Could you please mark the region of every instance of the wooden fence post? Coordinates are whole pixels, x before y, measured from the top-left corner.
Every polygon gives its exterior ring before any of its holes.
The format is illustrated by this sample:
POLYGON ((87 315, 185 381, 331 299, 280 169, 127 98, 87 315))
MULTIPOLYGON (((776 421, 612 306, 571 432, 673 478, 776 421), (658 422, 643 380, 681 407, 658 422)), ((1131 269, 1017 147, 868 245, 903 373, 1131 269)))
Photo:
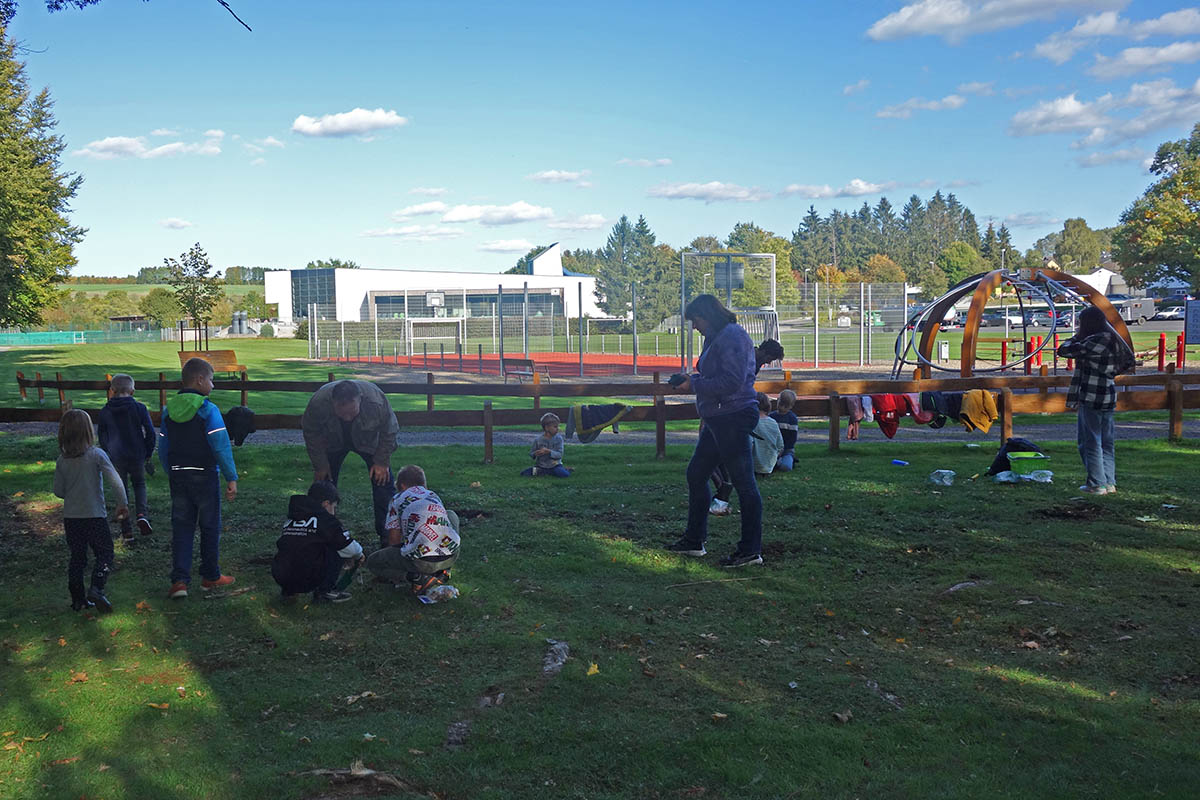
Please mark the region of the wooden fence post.
POLYGON ((21 371, 17 371, 16 375, 17 377, 19 392, 21 400, 23 401, 27 400, 27 391, 22 381, 26 379, 21 371))
MULTIPOLYGON (((427 395, 427 411, 434 411, 434 398, 435 396, 431 389, 427 395)), ((431 388, 435 382, 434 374, 431 372, 427 374, 427 379, 426 383, 431 388)))
MULTIPOLYGON (((665 397, 656 391, 654 397, 656 444, 656 460, 665 460, 666 429, 665 397)), ((657 371, 653 373, 653 383, 657 387, 661 382, 661 373, 657 371)))
POLYGON ((489 400, 484 403, 483 413, 484 433, 484 464, 493 464, 493 413, 492 402, 489 400))
POLYGON ((840 407, 841 401, 840 394, 835 391, 828 395, 829 407, 829 447, 830 451, 837 451, 840 446, 840 407))
POLYGON ((328 382, 332 383, 333 382, 335 381, 335 376, 333 372, 332 371, 328 373, 328 382))
POLYGON ((541 406, 540 386, 541 382, 540 378, 540 374, 535 368, 532 375, 532 384, 534 388, 533 405, 534 410, 540 410, 541 406))
POLYGON ((248 391, 245 385, 247 382, 247 371, 241 371, 240 375, 241 381, 243 385, 241 390, 240 403, 243 406, 248 406, 248 391))
POLYGON ((1001 440, 1002 444, 1012 437, 1013 433, 1013 413, 1012 408, 1013 398, 1013 394, 1010 388, 1006 387, 1001 388, 999 409, 1001 425, 1001 440))
POLYGON ((161 371, 158 375, 160 385, 159 392, 159 410, 165 408, 167 400, 166 393, 166 389, 164 385, 165 381, 165 373, 161 371))
POLYGON ((60 408, 66 409, 67 403, 65 392, 61 385, 62 377, 61 372, 55 372, 55 379, 58 384, 58 391, 60 408))
POLYGON ((107 399, 111 399, 113 397, 112 380, 113 376, 109 373, 106 373, 105 378, 109 385, 106 391, 106 395, 107 399))
POLYGON ((38 394, 38 400, 39 404, 44 404, 44 388, 41 384, 42 378, 42 374, 39 372, 35 372, 35 379, 38 384, 37 388, 38 394))
MULTIPOLYGON (((1048 376, 1048 366, 1044 364, 1039 366, 1039 373, 1040 377, 1045 378, 1048 376)), ((1049 388, 1048 384, 1039 385, 1039 393, 1044 395, 1048 394, 1049 388)))
POLYGON ((1169 412, 1169 441, 1180 441, 1183 437, 1183 395, 1181 382, 1176 380, 1170 382, 1167 387, 1169 412))

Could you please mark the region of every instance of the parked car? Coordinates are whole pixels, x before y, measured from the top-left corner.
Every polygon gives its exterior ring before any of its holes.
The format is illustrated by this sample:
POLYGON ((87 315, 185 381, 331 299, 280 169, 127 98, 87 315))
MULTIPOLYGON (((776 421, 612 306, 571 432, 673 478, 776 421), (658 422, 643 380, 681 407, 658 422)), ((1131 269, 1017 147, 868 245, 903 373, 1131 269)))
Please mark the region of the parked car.
POLYGON ((999 312, 986 312, 981 315, 979 323, 980 327, 1003 327, 1005 324, 1005 319, 1003 314, 999 312))
POLYGON ((1152 319, 1159 320, 1180 320, 1184 319, 1185 313, 1185 306, 1174 305, 1176 306, 1169 306, 1159 310, 1152 319))

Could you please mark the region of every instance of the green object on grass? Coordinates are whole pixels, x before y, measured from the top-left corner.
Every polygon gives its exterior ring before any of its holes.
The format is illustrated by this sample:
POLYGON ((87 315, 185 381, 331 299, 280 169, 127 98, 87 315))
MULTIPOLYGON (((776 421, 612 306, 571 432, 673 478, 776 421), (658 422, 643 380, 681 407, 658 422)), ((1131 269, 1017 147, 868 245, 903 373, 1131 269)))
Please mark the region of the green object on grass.
POLYGON ((1011 452, 1007 454, 1011 467, 1012 471, 1020 475, 1029 475, 1038 467, 1038 461, 1049 458, 1045 454, 1037 452, 1011 452))

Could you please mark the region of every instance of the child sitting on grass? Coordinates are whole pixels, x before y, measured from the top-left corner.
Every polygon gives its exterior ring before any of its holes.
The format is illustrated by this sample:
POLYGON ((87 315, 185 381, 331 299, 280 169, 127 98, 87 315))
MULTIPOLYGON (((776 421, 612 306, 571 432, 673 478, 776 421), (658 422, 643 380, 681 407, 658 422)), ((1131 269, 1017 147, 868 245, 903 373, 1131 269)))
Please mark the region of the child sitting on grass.
POLYGON ((449 569, 457 559, 460 544, 458 516, 445 508, 438 495, 426 487, 426 477, 422 468, 416 465, 407 465, 400 470, 396 478, 397 493, 389 504, 385 527, 388 538, 387 545, 368 556, 366 567, 375 576, 398 586, 407 582, 417 595, 435 586, 450 582, 449 569))
POLYGON ((521 475, 526 477, 537 476, 570 477, 571 471, 562 464, 565 441, 563 435, 559 433, 560 419, 555 413, 546 413, 541 418, 542 434, 532 442, 529 455, 535 460, 534 466, 523 471, 521 475))
POLYGON ((81 410, 70 410, 61 419, 58 434, 60 455, 56 463, 53 488, 55 495, 64 499, 63 511, 65 535, 71 555, 68 568, 68 585, 74 610, 97 607, 104 613, 112 612, 113 606, 104 593, 107 576, 112 567, 114 552, 112 534, 108 524, 102 477, 108 478, 118 498, 115 517, 119 520, 128 518, 127 496, 124 484, 107 455, 93 444, 93 424, 88 414, 81 410), (90 587, 85 593, 83 579, 89 547, 93 554, 94 564, 90 587))
POLYGON ((777 410, 768 415, 777 422, 782 436, 784 449, 776 464, 775 471, 791 471, 794 466, 794 449, 798 434, 798 417, 792 410, 796 402, 796 395, 791 389, 784 389, 777 397, 777 410))
MULTIPOLYGON (((138 529, 144 536, 153 533, 148 514, 146 484, 146 465, 155 447, 156 434, 146 406, 133 398, 135 384, 133 378, 125 373, 112 376, 111 385, 112 396, 99 413, 97 423, 100 447, 107 453, 123 483, 132 483, 138 529)), ((122 536, 127 546, 134 541, 132 525, 127 515, 121 522, 122 536)))
POLYGON ((313 601, 339 603, 352 599, 345 589, 364 559, 362 546, 353 538, 336 516, 340 497, 337 487, 329 481, 317 481, 312 484, 305 495, 293 495, 289 500, 288 519, 277 542, 277 553, 272 564, 272 575, 281 588, 285 602, 302 593, 313 592, 313 601))
POLYGON ((753 461, 755 474, 761 477, 768 475, 773 471, 779 457, 784 449, 783 438, 778 424, 769 414, 771 406, 770 398, 762 392, 756 392, 759 411, 759 420, 751 435, 753 461))

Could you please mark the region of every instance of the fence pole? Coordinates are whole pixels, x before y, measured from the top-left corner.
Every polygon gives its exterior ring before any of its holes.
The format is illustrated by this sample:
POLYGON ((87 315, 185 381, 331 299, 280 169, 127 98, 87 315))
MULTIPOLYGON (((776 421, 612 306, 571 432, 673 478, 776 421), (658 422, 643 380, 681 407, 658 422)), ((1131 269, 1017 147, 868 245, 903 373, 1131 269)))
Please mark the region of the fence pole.
MULTIPOLYGON (((40 405, 44 403, 44 388, 40 384, 43 375, 39 372, 35 372, 35 379, 38 383, 37 389, 38 395, 38 401, 40 405)), ((165 405, 165 401, 160 405, 165 405)))
POLYGON ((1178 334, 1176 342, 1176 370, 1181 371, 1184 369, 1186 350, 1184 334, 1178 334))
POLYGON ((422 342, 423 360, 423 364, 424 368, 428 369, 428 361, 427 342, 422 342))
POLYGON ((637 367, 638 351, 637 320, 637 293, 636 282, 632 282, 631 287, 632 313, 633 326, 632 333, 632 371, 634 376, 638 376, 638 365, 637 367))
POLYGON ((482 376, 483 372, 482 344, 482 343, 478 343, 478 352, 477 356, 478 364, 478 374, 482 376))
POLYGON ((541 410, 540 380, 541 376, 539 372, 535 369, 532 374, 532 382, 534 394, 533 397, 533 406, 534 410, 541 410))
POLYGON ((579 368, 580 378, 584 377, 584 355, 585 343, 584 330, 585 324, 582 306, 582 282, 577 283, 578 297, 578 322, 579 326, 577 339, 579 354, 579 368))
MULTIPOLYGON (((868 365, 872 364, 873 354, 873 325, 868 323, 867 330, 867 358, 866 360, 868 365)), ((873 314, 872 285, 868 283, 866 301, 868 313, 873 314)))
POLYGON ((1183 406, 1182 383, 1177 380, 1172 380, 1167 386, 1169 413, 1169 437, 1171 441, 1181 441, 1183 434, 1183 406))
POLYGON ((504 319, 503 298, 503 286, 498 284, 498 289, 497 314, 495 318, 497 322, 499 334, 498 343, 498 352, 499 358, 498 362, 500 375, 504 374, 503 366, 504 356, 504 332, 503 323, 504 319))
POLYGON ((62 377, 61 372, 56 372, 55 375, 56 382, 59 384, 58 389, 60 408, 66 408, 66 398, 64 389, 61 387, 62 377))
POLYGON ((435 382, 435 375, 431 372, 427 374, 427 378, 426 382, 430 392, 427 395, 427 411, 434 411, 435 396, 432 389, 435 382))
POLYGON ((819 282, 813 284, 814 336, 814 369, 819 368, 819 326, 820 322, 819 317, 819 282))
POLYGON ((328 372, 328 383, 329 381, 331 383, 335 381, 335 377, 334 373, 332 371, 328 372))
POLYGON ((866 311, 865 310, 865 287, 864 283, 860 282, 860 303, 859 308, 860 314, 859 337, 859 367, 864 365, 866 311))
POLYGON ((161 371, 158 375, 160 385, 159 392, 159 408, 160 412, 165 407, 167 399, 165 386, 162 385, 165 383, 165 373, 161 371))
POLYGON ((484 402, 483 415, 484 437, 484 464, 493 464, 493 415, 492 402, 488 400, 484 402))
POLYGON ((1003 387, 1000 393, 999 412, 1001 424, 1000 438, 1002 443, 1007 441, 1013 434, 1013 412, 1012 408, 1013 396, 1012 390, 1007 387, 1003 387))
POLYGON ((25 385, 20 381, 26 380, 22 372, 18 371, 16 374, 18 382, 21 401, 27 400, 27 391, 25 385))
POLYGON ((376 307, 373 304, 372 309, 374 328, 374 336, 376 356, 380 356, 378 324, 378 319, 376 307))
POLYGON ((248 406, 248 391, 246 387, 247 379, 247 371, 240 371, 240 378, 242 385, 240 396, 240 404, 243 406, 248 406))
POLYGON ((439 342, 440 356, 440 368, 445 370, 445 361, 444 342, 439 342))
POLYGON ((1009 343, 1006 337, 1001 343, 1001 371, 1006 371, 1008 359, 1008 351, 1009 343))
POLYGON ((1158 344, 1158 371, 1161 372, 1165 371, 1166 333, 1161 331, 1158 344))
POLYGON ((841 403, 840 394, 835 391, 828 395, 829 409, 829 451, 837 451, 840 447, 840 409, 841 403))
POLYGON ((529 303, 528 282, 523 282, 523 289, 522 318, 522 333, 524 358, 529 359, 529 342, 528 319, 528 307, 529 303))
POLYGON ((456 347, 458 359, 458 370, 460 373, 464 372, 463 359, 463 348, 464 346, 462 342, 456 343, 456 347))

